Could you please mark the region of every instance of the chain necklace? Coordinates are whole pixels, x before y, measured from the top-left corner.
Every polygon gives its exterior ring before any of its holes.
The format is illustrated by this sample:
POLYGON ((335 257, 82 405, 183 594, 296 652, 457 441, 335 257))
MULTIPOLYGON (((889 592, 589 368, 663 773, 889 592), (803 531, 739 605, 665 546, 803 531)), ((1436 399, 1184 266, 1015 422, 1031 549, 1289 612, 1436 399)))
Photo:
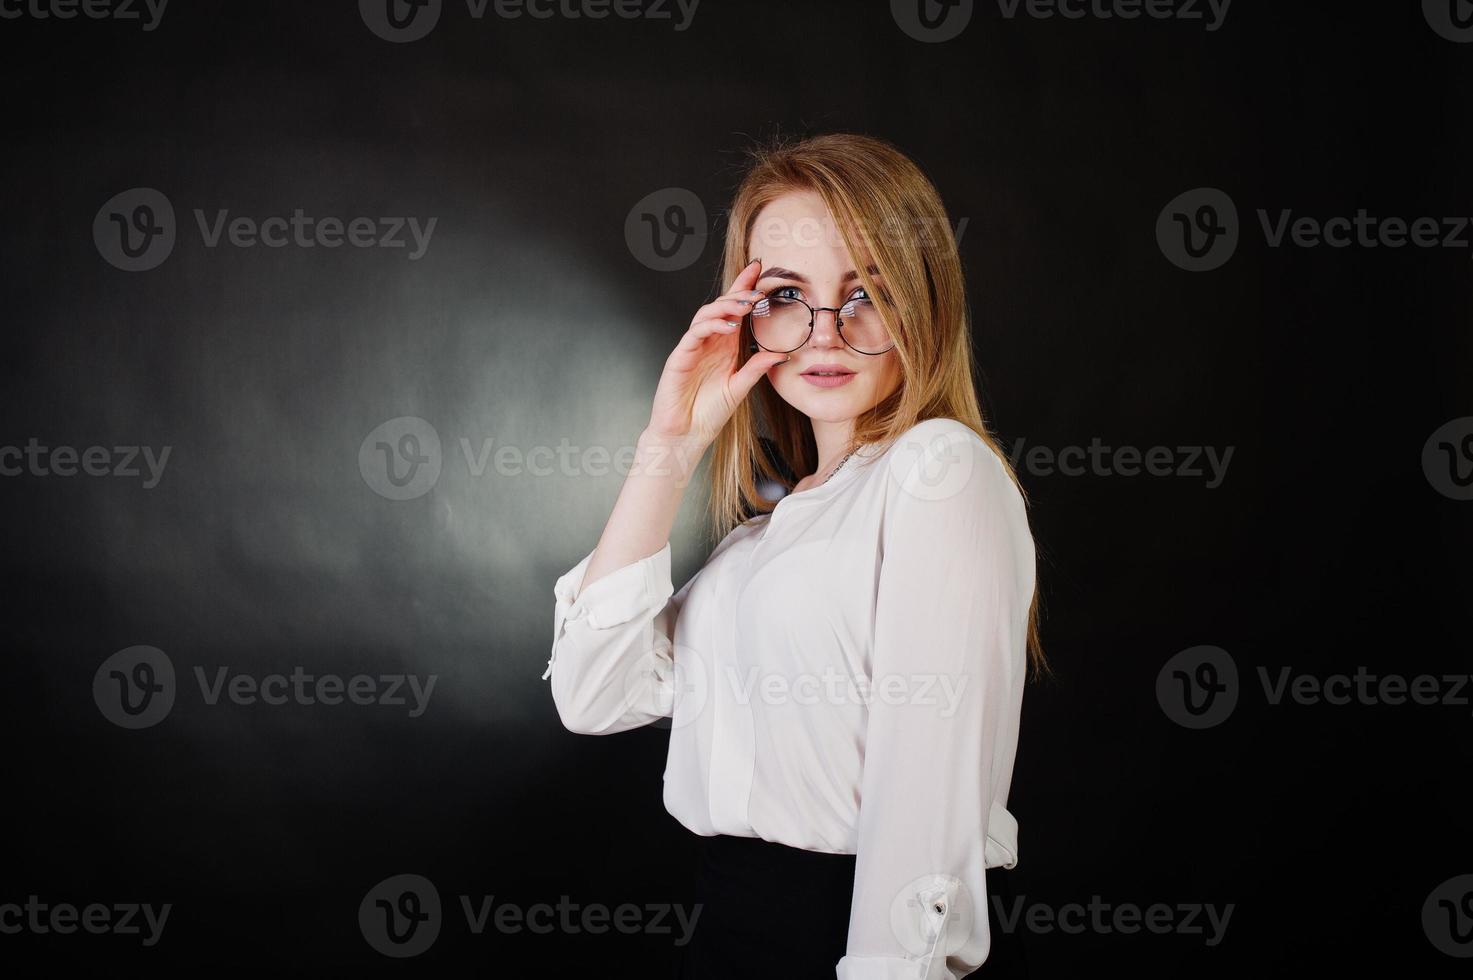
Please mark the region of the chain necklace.
POLYGON ((832 469, 828 477, 822 482, 827 483, 833 476, 844 464, 857 451, 858 447, 854 448, 832 469))

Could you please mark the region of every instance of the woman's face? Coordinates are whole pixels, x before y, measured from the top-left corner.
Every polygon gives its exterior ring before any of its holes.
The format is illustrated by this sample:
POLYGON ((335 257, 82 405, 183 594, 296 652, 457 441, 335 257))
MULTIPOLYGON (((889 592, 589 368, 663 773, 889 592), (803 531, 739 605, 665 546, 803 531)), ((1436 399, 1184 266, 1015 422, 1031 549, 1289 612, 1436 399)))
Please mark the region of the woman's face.
MULTIPOLYGON (((867 295, 858 277, 856 261, 851 258, 822 199, 813 191, 792 191, 773 200, 758 214, 747 254, 762 260, 762 272, 756 288, 765 294, 799 298, 812 307, 840 308, 852 299, 864 299, 867 295)), ((853 420, 891 394, 901 382, 900 362, 894 347, 882 354, 863 354, 848 346, 837 330, 835 313, 819 311, 807 343, 791 353, 790 359, 771 368, 766 375, 783 400, 813 420, 835 423, 853 420), (834 379, 812 377, 813 370, 852 371, 836 384, 834 379)), ((881 289, 885 283, 872 273, 881 289)))

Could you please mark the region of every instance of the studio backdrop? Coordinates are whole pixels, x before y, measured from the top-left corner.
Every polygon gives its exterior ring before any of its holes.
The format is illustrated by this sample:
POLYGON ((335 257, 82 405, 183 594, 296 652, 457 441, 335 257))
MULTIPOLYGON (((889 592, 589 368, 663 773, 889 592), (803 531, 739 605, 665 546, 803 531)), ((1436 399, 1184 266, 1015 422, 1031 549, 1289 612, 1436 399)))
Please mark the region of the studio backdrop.
MULTIPOLYGON (((1462 975, 1473 949, 1468 603, 1473 474, 1467 167, 1473 27, 1463 1, 1373 6, 1126 0, 771 2, 764 0, 365 0, 361 3, 0 0, 3 123, 0 487, 6 647, 0 697, 6 834, 0 848, 0 972, 40 977, 76 968, 131 973, 665 977, 691 927, 693 838, 661 805, 668 724, 597 738, 564 729, 542 674, 551 650, 555 580, 596 544, 646 422, 661 366, 698 307, 717 293, 727 209, 750 148, 777 137, 856 131, 893 141, 939 189, 964 267, 984 412, 1028 493, 1052 678, 1028 685, 1009 807, 1021 824, 1013 901, 989 911, 1022 937, 1035 976, 1303 976, 1377 962, 1419 977, 1462 975)), ((676 588, 706 560, 704 465, 670 537, 676 588)))

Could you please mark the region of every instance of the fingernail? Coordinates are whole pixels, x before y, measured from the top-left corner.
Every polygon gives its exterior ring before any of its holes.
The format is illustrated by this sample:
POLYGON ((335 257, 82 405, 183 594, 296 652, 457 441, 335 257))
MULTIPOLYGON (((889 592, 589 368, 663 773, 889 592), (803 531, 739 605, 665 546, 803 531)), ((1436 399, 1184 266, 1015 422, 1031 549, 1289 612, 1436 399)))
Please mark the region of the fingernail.
POLYGON ((726 321, 727 326, 734 328, 740 325, 736 322, 732 321, 726 321))
POLYGON ((752 305, 751 301, 749 300, 743 300, 739 302, 743 305, 747 305, 748 306, 752 305))

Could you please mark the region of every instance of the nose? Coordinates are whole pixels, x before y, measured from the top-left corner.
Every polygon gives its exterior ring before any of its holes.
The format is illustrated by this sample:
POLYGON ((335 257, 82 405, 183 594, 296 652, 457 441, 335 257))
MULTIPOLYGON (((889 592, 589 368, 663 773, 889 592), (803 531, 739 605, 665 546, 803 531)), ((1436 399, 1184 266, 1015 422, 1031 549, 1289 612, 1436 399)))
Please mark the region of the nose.
POLYGON ((844 342, 839 333, 837 325, 839 313, 832 309, 817 309, 814 313, 814 326, 808 343, 815 349, 824 349, 835 348, 844 346, 844 342))

